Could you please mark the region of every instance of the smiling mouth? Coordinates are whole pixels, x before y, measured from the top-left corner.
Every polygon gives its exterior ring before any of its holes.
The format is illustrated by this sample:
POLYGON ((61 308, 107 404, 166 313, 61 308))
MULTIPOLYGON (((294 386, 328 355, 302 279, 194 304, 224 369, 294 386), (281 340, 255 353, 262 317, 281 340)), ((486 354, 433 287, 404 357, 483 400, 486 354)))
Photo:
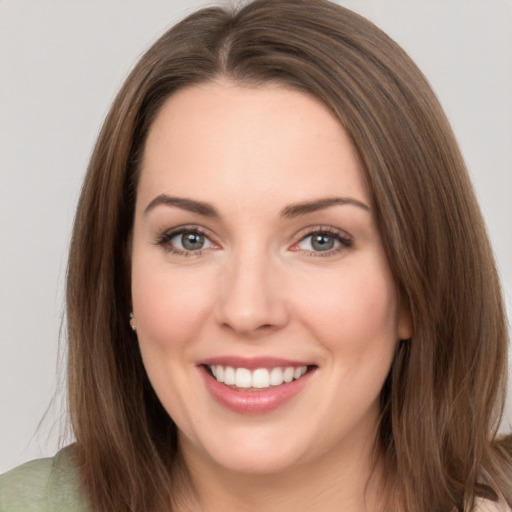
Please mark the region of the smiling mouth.
POLYGON ((293 366, 249 369, 241 367, 238 368, 230 366, 218 365, 205 365, 206 370, 216 381, 234 389, 249 391, 260 391, 283 385, 300 379, 307 373, 317 367, 312 365, 308 366, 293 366))

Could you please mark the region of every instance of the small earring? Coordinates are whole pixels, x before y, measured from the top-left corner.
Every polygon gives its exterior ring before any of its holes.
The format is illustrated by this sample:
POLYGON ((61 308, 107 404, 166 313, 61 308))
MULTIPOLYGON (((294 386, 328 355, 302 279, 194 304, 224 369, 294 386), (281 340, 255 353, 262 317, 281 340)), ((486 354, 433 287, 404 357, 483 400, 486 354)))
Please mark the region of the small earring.
POLYGON ((130 312, 130 321, 129 321, 131 329, 135 332, 136 330, 135 321, 134 316, 132 312, 130 312))

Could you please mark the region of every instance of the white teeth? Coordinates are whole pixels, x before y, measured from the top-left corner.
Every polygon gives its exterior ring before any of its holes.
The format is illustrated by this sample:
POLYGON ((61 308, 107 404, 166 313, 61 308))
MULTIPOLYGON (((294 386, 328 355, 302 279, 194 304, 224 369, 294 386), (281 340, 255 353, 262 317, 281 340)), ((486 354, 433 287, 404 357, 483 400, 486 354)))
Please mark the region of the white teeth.
POLYGON ((283 384, 283 372, 281 368, 277 367, 271 370, 270 375, 270 385, 275 386, 277 386, 283 384))
POLYGON ((294 376, 294 368, 292 367, 286 367, 284 370, 283 374, 283 378, 284 382, 288 383, 292 381, 294 376))
POLYGON ((235 374, 235 386, 241 388, 250 388, 252 383, 251 382, 251 374, 250 370, 243 368, 237 368, 235 374))
POLYGON ((228 366, 224 367, 220 365, 213 365, 209 367, 212 374, 218 382, 223 383, 229 386, 235 386, 242 389, 254 388, 259 389, 266 389, 272 386, 277 386, 291 382, 300 378, 307 372, 307 366, 295 367, 275 367, 271 369, 263 368, 259 368, 252 371, 245 368, 235 368, 228 366))
POLYGON ((252 377, 252 387, 257 388, 268 388, 270 385, 270 375, 268 369, 258 369, 253 372, 252 377))
POLYGON ((230 367, 226 367, 224 373, 224 383, 229 386, 230 385, 235 385, 235 372, 234 368, 230 367))

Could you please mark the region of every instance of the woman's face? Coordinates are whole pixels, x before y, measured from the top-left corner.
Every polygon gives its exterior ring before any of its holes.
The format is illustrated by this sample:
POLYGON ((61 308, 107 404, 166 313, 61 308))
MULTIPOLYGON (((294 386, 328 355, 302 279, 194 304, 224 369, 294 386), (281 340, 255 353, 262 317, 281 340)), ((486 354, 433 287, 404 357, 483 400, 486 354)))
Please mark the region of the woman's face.
POLYGON ((379 394, 388 373, 398 339, 410 337, 409 319, 399 308, 398 297, 375 222, 373 210, 351 143, 335 117, 317 100, 306 94, 274 85, 247 88, 220 81, 187 88, 173 95, 162 107, 148 135, 137 194, 132 253, 132 303, 138 339, 148 376, 161 402, 178 427, 181 448, 188 459, 242 472, 274 472, 298 465, 359 456, 373 443, 379 412, 379 394))

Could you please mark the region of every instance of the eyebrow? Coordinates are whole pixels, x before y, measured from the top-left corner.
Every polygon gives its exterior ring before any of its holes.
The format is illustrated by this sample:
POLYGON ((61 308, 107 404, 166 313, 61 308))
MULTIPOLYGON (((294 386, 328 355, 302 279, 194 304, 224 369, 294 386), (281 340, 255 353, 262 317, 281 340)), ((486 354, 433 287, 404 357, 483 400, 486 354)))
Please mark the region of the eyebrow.
POLYGON ((290 205, 284 208, 281 213, 281 217, 292 218, 311 213, 336 205, 352 205, 360 208, 366 211, 370 211, 370 207, 361 201, 350 197, 330 197, 307 202, 299 203, 290 205))
POLYGON ((208 217, 219 217, 217 210, 211 205, 209 203, 197 201, 185 198, 172 197, 165 194, 161 194, 152 200, 143 212, 147 214, 156 207, 160 205, 174 206, 182 209, 208 217))
MULTIPOLYGON (((331 197, 311 201, 293 204, 286 207, 281 211, 281 217, 288 218, 292 218, 311 213, 337 205, 352 205, 360 208, 366 211, 370 211, 370 207, 364 203, 354 198, 346 197, 331 197)), ((172 206, 208 217, 218 218, 220 216, 218 212, 212 205, 208 203, 185 198, 174 197, 162 194, 153 199, 145 209, 143 213, 147 214, 156 207, 160 205, 172 206)))

